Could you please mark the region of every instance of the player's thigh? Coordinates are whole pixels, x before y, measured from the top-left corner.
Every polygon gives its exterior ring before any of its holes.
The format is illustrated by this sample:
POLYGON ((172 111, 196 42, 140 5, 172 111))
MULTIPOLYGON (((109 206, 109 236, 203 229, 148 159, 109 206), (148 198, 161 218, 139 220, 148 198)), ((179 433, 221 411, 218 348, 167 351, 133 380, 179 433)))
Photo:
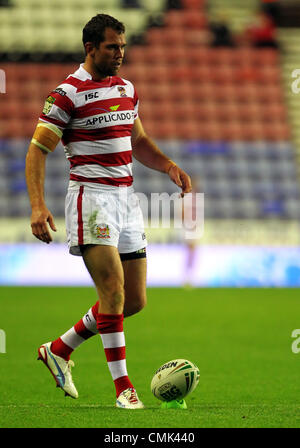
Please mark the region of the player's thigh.
POLYGON ((146 288, 147 266, 147 258, 138 258, 136 259, 124 260, 122 262, 124 274, 125 302, 125 310, 129 315, 139 311, 146 305, 147 301, 146 288))
POLYGON ((105 292, 106 290, 123 289, 124 285, 124 277, 123 268, 117 248, 113 246, 103 245, 88 245, 82 248, 82 254, 84 262, 97 288, 101 291, 105 292))

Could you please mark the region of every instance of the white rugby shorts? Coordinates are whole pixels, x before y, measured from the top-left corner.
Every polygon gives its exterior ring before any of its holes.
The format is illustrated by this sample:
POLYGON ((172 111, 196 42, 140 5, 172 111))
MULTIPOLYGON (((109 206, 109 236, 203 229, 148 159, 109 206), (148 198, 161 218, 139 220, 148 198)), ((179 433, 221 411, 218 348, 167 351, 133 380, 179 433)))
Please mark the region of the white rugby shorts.
POLYGON ((68 190, 65 202, 65 210, 67 239, 69 251, 72 255, 81 255, 80 246, 88 244, 105 245, 117 247, 120 254, 131 253, 144 248, 147 244, 144 229, 143 215, 139 204, 139 200, 132 187, 126 187, 104 188, 107 186, 94 188, 88 186, 78 185, 72 185, 68 190))

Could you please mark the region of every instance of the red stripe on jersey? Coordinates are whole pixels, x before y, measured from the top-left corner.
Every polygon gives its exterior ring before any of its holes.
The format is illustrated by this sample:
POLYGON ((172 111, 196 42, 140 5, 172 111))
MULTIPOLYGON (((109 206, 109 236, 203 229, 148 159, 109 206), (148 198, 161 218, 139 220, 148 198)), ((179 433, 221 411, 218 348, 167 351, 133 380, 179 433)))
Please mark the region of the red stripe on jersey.
POLYGON ((130 150, 128 151, 124 151, 117 153, 102 154, 86 155, 82 155, 74 156, 68 159, 70 163, 70 167, 71 169, 77 166, 88 164, 95 164, 103 166, 117 166, 126 165, 132 162, 132 151, 130 150))
POLYGON ((48 116, 42 113, 39 118, 44 121, 48 122, 62 128, 65 128, 67 125, 68 124, 62 121, 58 120, 57 120, 53 118, 48 117, 48 116))
MULTIPOLYGON (((99 177, 89 178, 71 173, 70 174, 70 180, 81 182, 85 182, 101 184, 109 185, 118 187, 119 186, 128 186, 132 185, 133 181, 133 177, 131 176, 115 178, 107 177, 99 177)), ((78 244, 82 244, 84 243, 80 243, 78 244)))
POLYGON ((72 100, 65 94, 63 95, 58 92, 55 92, 55 90, 51 92, 49 96, 55 98, 54 104, 58 107, 64 111, 69 115, 71 115, 75 107, 75 106, 72 100))
POLYGON ((62 83, 65 84, 69 84, 77 88, 77 92, 102 88, 106 88, 111 87, 116 85, 120 85, 122 86, 126 85, 122 79, 118 77, 110 77, 105 80, 101 81, 96 81, 89 79, 82 81, 82 80, 72 76, 70 76, 62 83))
POLYGON ((132 129, 133 125, 129 124, 127 125, 118 125, 109 127, 92 129, 66 129, 63 134, 62 142, 65 145, 71 142, 104 140, 124 137, 131 136, 132 129))
POLYGON ((122 347, 112 348, 104 349, 107 361, 108 362, 118 361, 126 358, 126 347, 124 346, 122 347))
POLYGON ((78 194, 77 204, 78 222, 78 245, 82 245, 83 243, 83 228, 82 209, 82 200, 84 188, 83 186, 80 186, 79 195, 78 194))
POLYGON ((103 88, 109 88, 118 85, 122 86, 126 85, 122 79, 118 77, 111 77, 107 79, 109 80, 99 81, 99 82, 92 80, 88 80, 84 82, 83 81, 79 87, 78 86, 77 92, 80 92, 88 90, 103 88))
POLYGON ((82 80, 72 76, 70 76, 61 84, 68 84, 73 86, 74 87, 78 88, 78 86, 79 86, 85 81, 82 81, 82 80))
POLYGON ((96 114, 114 112, 109 108, 111 107, 119 105, 117 111, 134 110, 134 106, 135 104, 133 99, 129 97, 124 98, 114 98, 110 99, 91 102, 75 109, 74 113, 73 118, 80 118, 89 117, 96 114))

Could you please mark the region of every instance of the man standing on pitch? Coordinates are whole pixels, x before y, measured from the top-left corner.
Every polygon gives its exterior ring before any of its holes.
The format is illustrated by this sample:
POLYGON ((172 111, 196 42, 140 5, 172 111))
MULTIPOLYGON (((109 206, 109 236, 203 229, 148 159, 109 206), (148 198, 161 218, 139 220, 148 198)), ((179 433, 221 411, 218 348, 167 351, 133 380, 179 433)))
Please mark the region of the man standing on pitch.
POLYGON ((123 59, 126 42, 124 25, 112 17, 104 14, 98 14, 87 23, 83 30, 83 42, 86 55, 84 63, 49 95, 29 147, 26 159, 26 178, 32 210, 31 223, 33 236, 48 244, 52 241, 49 227, 56 232, 53 216, 45 204, 44 195, 45 162, 47 154, 53 152, 61 138, 65 149, 66 156, 70 163, 70 180, 66 201, 66 227, 70 254, 81 255, 95 285, 99 300, 80 321, 58 339, 41 345, 38 350, 39 357, 49 369, 58 385, 71 397, 77 398, 78 394, 72 379, 70 353, 93 334, 100 334, 111 374, 116 388, 116 407, 131 409, 144 408, 127 374, 123 325, 123 318, 135 314, 146 305, 146 244, 141 210, 132 186, 132 155, 140 162, 152 169, 167 173, 171 180, 182 189, 182 196, 192 190, 189 176, 161 152, 152 140, 146 135, 138 115, 138 98, 132 82, 116 76, 123 59))

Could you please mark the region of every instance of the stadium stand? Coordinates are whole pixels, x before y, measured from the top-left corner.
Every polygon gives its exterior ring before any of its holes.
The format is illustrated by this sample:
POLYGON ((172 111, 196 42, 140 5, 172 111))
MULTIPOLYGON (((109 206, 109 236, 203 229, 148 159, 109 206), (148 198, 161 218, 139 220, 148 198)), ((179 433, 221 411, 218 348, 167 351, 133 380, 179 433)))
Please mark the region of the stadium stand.
MULTIPOLYGON (((61 2, 54 0, 43 1, 42 7, 37 0, 15 0, 13 7, 0 9, 0 51, 4 54, 1 69, 5 71, 7 80, 5 95, 0 95, 0 164, 2 196, 0 202, 0 216, 22 216, 30 214, 24 177, 24 161, 28 144, 45 98, 60 81, 75 70, 82 57, 80 30, 87 20, 101 10, 116 16, 127 25, 128 37, 142 34, 139 45, 130 45, 120 75, 133 81, 141 99, 140 114, 146 130, 157 142, 162 149, 193 176, 200 176, 205 198, 205 218, 271 218, 300 219, 300 195, 296 153, 293 137, 297 134, 294 125, 298 118, 296 109, 286 97, 288 73, 293 62, 287 58, 283 64, 280 50, 267 48, 259 49, 244 46, 212 48, 209 27, 210 18, 219 12, 224 2, 217 0, 208 3, 202 0, 181 0, 181 9, 164 10, 165 1, 140 1, 141 8, 122 9, 120 0, 80 2, 76 0, 61 2), (46 62, 42 57, 55 51, 57 62, 46 62), (21 62, 21 55, 28 54, 31 61, 21 62), (69 54, 68 63, 64 62, 63 53, 69 54), (147 27, 150 22, 162 25, 147 27)), ((47 158, 46 196, 49 206, 55 215, 62 216, 64 211, 64 194, 66 190, 68 165, 64 157, 63 147, 59 145, 54 154, 47 158)), ((174 192, 178 190, 160 173, 148 170, 136 161, 134 168, 136 190, 150 194, 154 192, 174 192)), ((242 3, 230 0, 226 8, 233 32, 241 32, 257 6, 257 1, 248 0, 242 3)))
POLYGON ((296 28, 292 28, 279 30, 280 39, 284 47, 284 51, 281 57, 282 75, 285 88, 285 100, 287 105, 288 117, 291 126, 292 138, 297 151, 297 159, 299 162, 300 152, 300 131, 298 126, 300 117, 299 106, 299 99, 297 93, 299 94, 300 90, 300 72, 298 68, 299 66, 299 59, 300 55, 299 48, 300 30, 296 28))

